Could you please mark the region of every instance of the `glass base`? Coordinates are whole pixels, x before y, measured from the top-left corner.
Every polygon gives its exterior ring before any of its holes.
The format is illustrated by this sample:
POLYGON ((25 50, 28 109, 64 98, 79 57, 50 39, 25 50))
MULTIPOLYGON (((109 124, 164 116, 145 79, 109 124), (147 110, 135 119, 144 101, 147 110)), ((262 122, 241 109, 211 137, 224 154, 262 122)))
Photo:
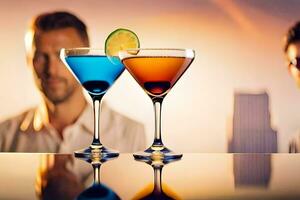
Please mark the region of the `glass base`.
POLYGON ((79 158, 90 159, 97 159, 106 160, 110 158, 118 157, 119 156, 119 152, 114 150, 109 149, 103 146, 98 147, 92 146, 89 147, 85 149, 79 150, 74 152, 75 157, 79 158))
POLYGON ((152 146, 145 150, 146 151, 138 152, 134 153, 133 155, 136 160, 159 160, 166 161, 177 160, 182 158, 183 154, 177 153, 175 153, 167 148, 163 146, 159 147, 152 146))

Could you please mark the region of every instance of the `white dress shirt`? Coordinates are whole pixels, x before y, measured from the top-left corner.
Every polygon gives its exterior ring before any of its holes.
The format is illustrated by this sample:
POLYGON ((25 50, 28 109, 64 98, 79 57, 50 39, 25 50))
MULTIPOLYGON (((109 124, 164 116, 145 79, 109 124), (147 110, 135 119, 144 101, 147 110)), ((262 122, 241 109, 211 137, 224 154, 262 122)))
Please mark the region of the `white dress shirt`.
MULTIPOLYGON (((5 152, 36 152, 59 153, 72 153, 76 150, 79 150, 87 147, 91 144, 93 137, 93 129, 94 125, 93 116, 93 111, 92 106, 88 104, 85 109, 74 124, 70 125, 63 130, 63 139, 59 136, 58 132, 54 129, 48 121, 45 106, 41 104, 39 107, 27 110, 27 111, 17 116, 4 121, 0 123, 0 151, 5 152)), ((100 135, 101 143, 106 147, 114 149, 120 152, 133 152, 145 149, 146 139, 144 128, 142 124, 116 112, 103 103, 100 116, 100 135)))

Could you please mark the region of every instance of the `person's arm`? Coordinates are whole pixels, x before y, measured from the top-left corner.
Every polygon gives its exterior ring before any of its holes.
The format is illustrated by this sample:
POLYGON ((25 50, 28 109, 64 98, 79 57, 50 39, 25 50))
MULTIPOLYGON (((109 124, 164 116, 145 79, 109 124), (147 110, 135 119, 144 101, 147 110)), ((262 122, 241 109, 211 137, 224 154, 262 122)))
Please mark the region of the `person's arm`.
POLYGON ((289 145, 289 153, 299 153, 300 151, 299 152, 300 148, 300 133, 298 130, 298 133, 294 135, 294 137, 290 140, 289 145))
POLYGON ((294 139, 290 141, 289 146, 289 153, 299 153, 299 149, 298 151, 299 148, 296 141, 294 139))
POLYGON ((3 134, 5 134, 3 132, 2 123, 0 123, 0 152, 3 152, 4 139, 3 136, 4 138, 3 134))

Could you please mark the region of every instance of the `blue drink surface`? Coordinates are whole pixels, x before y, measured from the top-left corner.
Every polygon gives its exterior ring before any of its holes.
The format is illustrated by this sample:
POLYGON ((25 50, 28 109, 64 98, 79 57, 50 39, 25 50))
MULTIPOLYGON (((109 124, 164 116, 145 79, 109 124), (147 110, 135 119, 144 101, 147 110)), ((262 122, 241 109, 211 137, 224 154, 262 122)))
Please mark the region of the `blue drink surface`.
POLYGON ((69 67, 78 80, 88 92, 92 95, 100 95, 104 94, 121 74, 124 70, 124 67, 120 60, 116 57, 110 57, 99 55, 78 55, 74 56, 67 56, 65 59, 69 67))

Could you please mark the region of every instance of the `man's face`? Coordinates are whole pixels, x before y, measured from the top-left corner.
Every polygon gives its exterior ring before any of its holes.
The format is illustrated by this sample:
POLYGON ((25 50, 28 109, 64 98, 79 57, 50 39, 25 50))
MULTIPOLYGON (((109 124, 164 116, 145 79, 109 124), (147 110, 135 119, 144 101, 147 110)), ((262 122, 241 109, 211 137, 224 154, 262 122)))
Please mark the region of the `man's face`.
POLYGON ((297 42, 290 44, 287 50, 287 51, 288 69, 295 81, 298 87, 300 88, 300 69, 297 69, 295 65, 296 58, 299 58, 300 56, 300 41, 298 42, 297 42))
POLYGON ((74 28, 62 28, 64 29, 59 29, 40 33, 35 37, 31 59, 35 81, 36 84, 39 89, 45 96, 50 101, 55 104, 62 103, 74 94, 74 92, 82 92, 80 86, 77 82, 73 76, 64 65, 59 57, 60 49, 65 48, 81 47, 86 46, 84 42, 74 28))

